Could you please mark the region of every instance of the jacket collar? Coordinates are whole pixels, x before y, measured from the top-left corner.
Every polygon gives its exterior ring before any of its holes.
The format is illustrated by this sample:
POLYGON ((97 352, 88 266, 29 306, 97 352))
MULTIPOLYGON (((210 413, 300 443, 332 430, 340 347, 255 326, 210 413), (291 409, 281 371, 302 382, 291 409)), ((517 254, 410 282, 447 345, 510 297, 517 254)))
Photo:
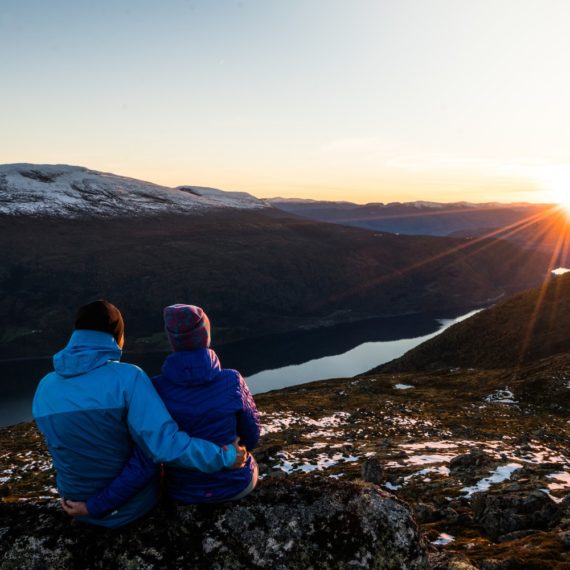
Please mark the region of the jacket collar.
POLYGON ((163 365, 162 372, 163 376, 176 383, 198 385, 211 381, 221 370, 221 365, 217 355, 212 349, 203 348, 198 350, 174 352, 167 357, 163 365))
POLYGON ((88 372, 111 361, 120 360, 122 352, 112 334, 91 330, 76 330, 72 334, 68 343, 64 349, 53 356, 54 370, 62 376, 68 377, 77 376, 88 372))

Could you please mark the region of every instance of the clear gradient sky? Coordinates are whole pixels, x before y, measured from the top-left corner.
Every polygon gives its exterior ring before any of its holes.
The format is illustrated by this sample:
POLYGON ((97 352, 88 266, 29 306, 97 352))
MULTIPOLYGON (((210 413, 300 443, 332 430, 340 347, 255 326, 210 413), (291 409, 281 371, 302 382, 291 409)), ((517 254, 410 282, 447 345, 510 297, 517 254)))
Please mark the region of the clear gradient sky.
POLYGON ((23 162, 76 164, 168 185, 193 184, 248 191, 258 196, 292 196, 359 201, 455 200, 547 201, 570 190, 570 44, 570 0, 0 0, 0 163, 23 162))

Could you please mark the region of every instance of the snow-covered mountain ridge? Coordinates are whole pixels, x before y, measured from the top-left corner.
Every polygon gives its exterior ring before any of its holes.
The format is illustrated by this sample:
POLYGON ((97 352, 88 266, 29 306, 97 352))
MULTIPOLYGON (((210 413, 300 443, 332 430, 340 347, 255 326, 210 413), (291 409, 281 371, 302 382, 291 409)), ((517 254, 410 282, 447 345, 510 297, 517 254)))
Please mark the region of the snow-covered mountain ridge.
POLYGON ((36 215, 69 217, 96 216, 149 215, 153 214, 200 212, 215 208, 255 209, 271 207, 264 202, 244 192, 227 192, 215 189, 190 186, 171 188, 139 180, 91 170, 83 166, 23 164, 0 165, 0 215, 36 215))

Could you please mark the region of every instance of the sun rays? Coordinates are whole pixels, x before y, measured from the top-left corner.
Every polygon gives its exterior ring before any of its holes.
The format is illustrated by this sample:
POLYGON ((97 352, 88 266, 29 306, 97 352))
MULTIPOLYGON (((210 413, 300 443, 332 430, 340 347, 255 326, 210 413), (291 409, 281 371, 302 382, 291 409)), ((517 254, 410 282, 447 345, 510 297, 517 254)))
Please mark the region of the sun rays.
MULTIPOLYGON (((521 322, 519 364, 524 364, 537 325, 541 319, 553 320, 560 290, 556 283, 552 284, 552 272, 556 267, 570 267, 570 199, 560 194, 556 205, 529 216, 515 223, 490 231, 479 237, 455 242, 452 246, 432 255, 403 267, 391 269, 392 271, 351 289, 334 299, 338 302, 391 281, 396 281, 410 274, 436 264, 443 264, 476 258, 493 247, 500 247, 500 243, 506 240, 519 245, 518 253, 504 260, 503 271, 523 271, 528 265, 528 255, 536 255, 536 251, 545 253, 548 257, 542 261, 544 265, 544 277, 537 293, 534 305, 529 312, 527 322, 521 322), (544 314, 547 306, 550 307, 549 314, 544 314)), ((519 365, 513 371, 516 376, 519 365)))
MULTIPOLYGON (((559 206, 553 206, 514 223, 493 230, 479 237, 466 240, 456 241, 454 245, 433 255, 401 268, 396 268, 390 273, 381 275, 337 296, 334 300, 338 301, 385 283, 405 276, 415 271, 423 269, 438 262, 455 260, 457 255, 461 254, 464 259, 475 256, 496 245, 498 239, 517 241, 525 241, 527 247, 531 246, 536 249, 549 250, 548 244, 554 239, 553 235, 563 232, 567 237, 564 241, 566 245, 559 248, 558 254, 564 251, 568 254, 568 235, 569 230, 566 217, 561 215, 559 206)), ((504 261, 510 265, 514 265, 528 254, 521 248, 518 258, 514 258, 504 261)))

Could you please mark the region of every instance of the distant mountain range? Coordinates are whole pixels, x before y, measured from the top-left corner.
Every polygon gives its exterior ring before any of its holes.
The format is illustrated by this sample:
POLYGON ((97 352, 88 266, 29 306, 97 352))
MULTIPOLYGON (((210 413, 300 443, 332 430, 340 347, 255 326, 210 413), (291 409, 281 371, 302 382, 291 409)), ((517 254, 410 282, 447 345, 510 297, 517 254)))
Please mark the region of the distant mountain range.
POLYGON ((189 186, 172 189, 70 165, 0 165, 0 320, 0 358, 48 354, 65 342, 77 305, 102 296, 121 306, 127 321, 127 350, 166 349, 161 314, 163 306, 179 301, 202 305, 213 319, 215 343, 375 317, 436 311, 445 312, 485 304, 506 294, 538 284, 550 268, 550 260, 543 253, 522 251, 517 245, 501 240, 476 241, 436 237, 400 236, 308 220, 284 212, 247 194, 189 186))
POLYGON ((561 245, 560 235, 570 236, 570 220, 567 212, 553 204, 514 203, 510 204, 490 203, 441 203, 420 201, 405 203, 373 203, 362 205, 346 202, 329 202, 299 199, 274 198, 266 201, 272 205, 288 213, 314 220, 352 226, 380 232, 387 232, 399 234, 440 236, 470 239, 495 238, 507 239, 527 249, 537 249, 553 256, 553 263, 562 266, 570 266, 570 247, 561 245))
POLYGON ((458 233, 463 237, 478 235, 490 230, 511 225, 549 209, 553 205, 545 205, 522 203, 505 204, 495 203, 443 203, 420 201, 405 203, 370 203, 362 205, 349 202, 334 202, 294 199, 273 198, 266 201, 273 206, 289 213, 320 221, 330 222, 379 231, 417 235, 449 236, 458 233))
POLYGON ((421 371, 447 369, 455 367, 485 369, 517 368, 550 357, 570 353, 570 272, 553 278, 542 287, 514 295, 501 303, 453 326, 440 335, 415 348, 400 358, 377 368, 383 371, 421 371))

